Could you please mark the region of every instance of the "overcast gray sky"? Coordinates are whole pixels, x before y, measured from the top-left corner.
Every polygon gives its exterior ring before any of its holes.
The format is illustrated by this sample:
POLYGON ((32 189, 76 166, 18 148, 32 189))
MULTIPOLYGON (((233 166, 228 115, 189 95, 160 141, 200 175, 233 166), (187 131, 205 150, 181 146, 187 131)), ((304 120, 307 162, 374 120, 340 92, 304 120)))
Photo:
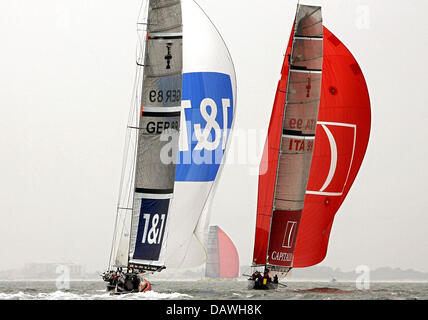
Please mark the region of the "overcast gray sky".
MULTIPOLYGON (((19 267, 28 262, 57 262, 70 261, 83 264, 90 270, 104 268, 107 262, 113 228, 125 130, 135 71, 136 21, 141 0, 116 1, 108 0, 1 0, 0 5, 0 143, 1 156, 0 177, 0 242, 0 269, 19 267)), ((327 257, 321 264, 350 270, 361 264, 374 268, 384 266, 407 268, 428 271, 427 182, 428 178, 427 159, 428 145, 426 141, 428 113, 426 55, 428 51, 426 14, 428 2, 421 0, 404 1, 392 0, 314 0, 301 3, 323 5, 324 24, 340 38, 356 57, 366 77, 372 104, 372 130, 367 154, 353 187, 335 219, 327 257)), ((198 0, 220 31, 228 46, 235 64, 238 84, 238 101, 235 128, 263 130, 267 128, 283 57, 295 12, 296 1, 214 0, 198 0)), ((251 263, 257 193, 257 178, 247 165, 225 166, 215 199, 212 222, 221 226, 236 243, 242 264, 251 263)))

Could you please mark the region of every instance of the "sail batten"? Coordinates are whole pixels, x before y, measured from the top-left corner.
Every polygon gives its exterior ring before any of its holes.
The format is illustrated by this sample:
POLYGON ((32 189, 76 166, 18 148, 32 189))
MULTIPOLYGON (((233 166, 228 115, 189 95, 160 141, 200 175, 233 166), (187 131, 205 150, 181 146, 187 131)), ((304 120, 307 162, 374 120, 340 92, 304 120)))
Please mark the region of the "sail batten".
POLYGON ((176 165, 174 161, 178 151, 178 142, 181 112, 178 108, 181 104, 182 78, 182 31, 181 2, 169 0, 149 0, 147 18, 147 36, 145 42, 145 50, 141 100, 141 108, 139 124, 132 217, 130 226, 129 247, 129 265, 149 270, 153 268, 158 269, 164 265, 164 257, 163 250, 169 223, 170 203, 173 197, 176 165))

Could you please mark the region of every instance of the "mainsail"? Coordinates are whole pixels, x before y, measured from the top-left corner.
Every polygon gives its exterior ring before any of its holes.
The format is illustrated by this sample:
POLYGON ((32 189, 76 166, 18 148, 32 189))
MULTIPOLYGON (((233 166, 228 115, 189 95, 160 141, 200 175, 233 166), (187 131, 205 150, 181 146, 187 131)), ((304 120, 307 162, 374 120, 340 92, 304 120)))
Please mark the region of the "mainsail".
POLYGON ((135 189, 130 234, 129 259, 129 265, 142 267, 149 265, 159 267, 164 266, 164 258, 162 254, 164 235, 167 231, 170 202, 173 196, 176 166, 175 161, 177 156, 181 108, 182 76, 182 18, 180 1, 170 0, 150 0, 149 4, 147 26, 147 37, 144 64, 144 73, 141 104, 141 117, 139 127, 137 158, 135 177, 135 189))
MULTIPOLYGON (((137 132, 135 139, 135 157, 130 181, 127 186, 131 191, 126 200, 119 200, 115 234, 112 251, 113 259, 111 263, 116 266, 135 267, 139 269, 159 270, 164 267, 165 256, 164 251, 170 211, 170 202, 173 197, 180 126, 183 60, 182 45, 182 24, 181 1, 171 0, 149 0, 143 10, 143 22, 139 22, 145 35, 141 52, 143 59, 136 62, 142 70, 142 86, 137 88, 136 101, 140 98, 139 109, 135 126, 127 127, 137 132)), ((137 87, 139 82, 137 77, 137 87)))
POLYGON ((137 148, 133 150, 131 141, 128 153, 136 153, 136 158, 127 162, 127 168, 123 172, 135 172, 123 188, 132 190, 132 196, 122 190, 118 208, 115 236, 113 243, 111 264, 115 266, 135 266, 152 270, 158 270, 164 267, 172 268, 202 265, 206 260, 205 238, 208 233, 210 206, 216 185, 221 174, 222 164, 229 145, 229 134, 233 124, 236 106, 236 77, 231 57, 219 33, 200 7, 193 0, 150 0, 143 12, 143 19, 139 19, 139 24, 142 28, 142 46, 140 50, 144 58, 137 61, 140 71, 137 75, 137 84, 142 73, 142 89, 136 89, 137 101, 141 100, 136 122, 130 115, 131 128, 138 132, 138 136, 131 136, 137 148))
POLYGON ((361 165, 368 143, 370 128, 370 103, 367 87, 361 70, 352 55, 336 37, 326 28, 322 26, 321 11, 319 7, 314 7, 299 5, 286 53, 272 113, 267 139, 260 168, 256 231, 253 259, 253 265, 258 266, 265 265, 274 270, 286 271, 292 267, 307 267, 321 262, 326 254, 329 236, 335 214, 349 191, 361 165))
POLYGON ((268 134, 268 139, 263 156, 261 166, 268 171, 259 177, 259 192, 255 246, 253 260, 253 265, 266 265, 284 267, 291 267, 297 231, 299 227, 304 201, 315 137, 316 124, 321 90, 322 68, 323 35, 321 11, 320 7, 298 5, 297 11, 290 43, 288 47, 282 71, 282 78, 279 83, 268 134))

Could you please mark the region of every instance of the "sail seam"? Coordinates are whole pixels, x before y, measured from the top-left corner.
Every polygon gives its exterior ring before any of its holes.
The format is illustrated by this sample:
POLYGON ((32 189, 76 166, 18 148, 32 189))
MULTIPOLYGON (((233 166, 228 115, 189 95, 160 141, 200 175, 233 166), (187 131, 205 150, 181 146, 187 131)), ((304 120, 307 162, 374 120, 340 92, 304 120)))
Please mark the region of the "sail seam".
POLYGON ((302 30, 308 28, 309 28, 318 24, 322 23, 322 20, 319 21, 314 23, 306 26, 304 26, 301 28, 302 30))
POLYGON ((283 135, 287 135, 303 137, 315 137, 315 134, 306 134, 301 132, 303 131, 296 131, 284 129, 283 131, 283 135))
MULTIPOLYGON (((165 75, 166 74, 161 74, 155 75, 157 74, 149 74, 151 75, 147 74, 144 76, 147 78, 154 78, 167 77, 177 75, 182 75, 182 73, 180 72, 175 72, 173 73, 169 73, 165 75)), ((152 65, 147 65, 150 66, 152 65)))
POLYGON ((312 103, 320 101, 320 98, 318 99, 308 101, 296 102, 287 102, 287 104, 305 104, 312 103))
POLYGON ((143 108, 143 117, 176 117, 181 115, 181 113, 180 111, 164 112, 166 111, 159 112, 153 111, 145 112, 143 108))
POLYGON ((162 5, 164 6, 151 7, 152 10, 156 10, 160 9, 167 8, 174 6, 181 3, 179 2, 181 1, 177 1, 175 2, 171 2, 173 3, 162 5))

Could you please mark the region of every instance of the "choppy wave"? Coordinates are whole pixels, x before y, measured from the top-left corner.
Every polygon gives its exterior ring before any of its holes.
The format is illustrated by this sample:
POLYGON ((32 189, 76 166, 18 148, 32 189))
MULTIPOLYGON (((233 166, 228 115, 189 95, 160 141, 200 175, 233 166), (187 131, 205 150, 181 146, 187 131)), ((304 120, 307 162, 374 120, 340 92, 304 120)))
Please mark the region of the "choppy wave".
POLYGON ((16 293, 0 293, 0 300, 157 300, 180 299, 187 299, 192 298, 192 296, 176 292, 170 293, 160 293, 155 291, 151 291, 143 293, 135 293, 120 295, 111 295, 106 292, 102 294, 80 294, 64 291, 58 291, 46 293, 41 292, 34 294, 20 291, 16 293))
POLYGON ((190 282, 176 281, 163 282, 159 281, 152 281, 152 291, 141 293, 136 293, 120 295, 111 295, 106 292, 104 281, 78 281, 70 283, 70 289, 58 289, 55 282, 49 281, 35 281, 0 282, 0 300, 163 300, 186 300, 191 299, 214 300, 230 299, 261 300, 289 300, 326 299, 330 300, 341 299, 356 299, 360 300, 373 299, 399 300, 408 299, 428 299, 428 283, 370 283, 370 287, 364 290, 356 288, 356 284, 349 282, 322 283, 318 282, 289 282, 287 288, 282 287, 277 290, 248 290, 246 284, 239 282, 210 282, 194 281, 190 282))

